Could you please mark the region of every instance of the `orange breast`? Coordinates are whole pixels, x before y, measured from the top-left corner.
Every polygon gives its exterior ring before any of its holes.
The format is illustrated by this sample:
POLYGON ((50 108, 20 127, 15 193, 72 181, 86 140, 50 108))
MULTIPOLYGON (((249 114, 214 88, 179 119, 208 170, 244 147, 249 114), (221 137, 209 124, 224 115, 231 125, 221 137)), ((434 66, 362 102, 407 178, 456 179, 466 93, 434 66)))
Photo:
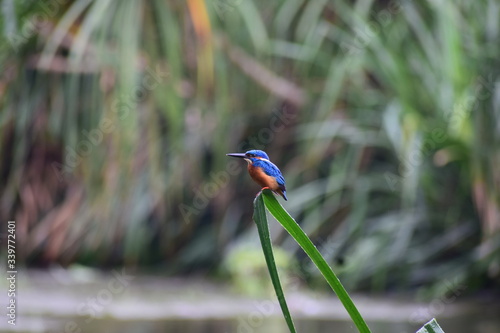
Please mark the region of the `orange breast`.
POLYGON ((261 187, 268 187, 272 190, 274 191, 278 191, 279 190, 279 186, 275 178, 270 176, 266 174, 265 173, 262 168, 258 167, 255 167, 251 165, 248 165, 248 170, 250 175, 254 181, 258 183, 261 187))

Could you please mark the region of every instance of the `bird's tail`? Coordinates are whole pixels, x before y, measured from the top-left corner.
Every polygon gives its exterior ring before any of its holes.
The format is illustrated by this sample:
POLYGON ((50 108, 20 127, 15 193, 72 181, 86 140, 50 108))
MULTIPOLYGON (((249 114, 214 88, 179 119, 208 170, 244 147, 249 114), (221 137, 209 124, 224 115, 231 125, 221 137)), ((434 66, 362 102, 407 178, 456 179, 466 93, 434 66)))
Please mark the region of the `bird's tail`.
POLYGON ((282 190, 280 194, 281 194, 281 195, 285 200, 286 202, 287 200, 286 191, 284 190, 282 190))

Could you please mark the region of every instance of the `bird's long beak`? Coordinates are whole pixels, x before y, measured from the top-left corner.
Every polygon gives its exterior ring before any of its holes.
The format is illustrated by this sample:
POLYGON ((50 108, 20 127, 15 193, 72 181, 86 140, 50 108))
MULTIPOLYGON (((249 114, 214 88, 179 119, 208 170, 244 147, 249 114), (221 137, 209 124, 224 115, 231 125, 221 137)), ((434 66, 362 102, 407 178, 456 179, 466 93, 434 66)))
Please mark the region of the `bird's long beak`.
POLYGON ((228 153, 230 154, 225 154, 228 156, 241 158, 245 158, 246 157, 245 153, 228 153))

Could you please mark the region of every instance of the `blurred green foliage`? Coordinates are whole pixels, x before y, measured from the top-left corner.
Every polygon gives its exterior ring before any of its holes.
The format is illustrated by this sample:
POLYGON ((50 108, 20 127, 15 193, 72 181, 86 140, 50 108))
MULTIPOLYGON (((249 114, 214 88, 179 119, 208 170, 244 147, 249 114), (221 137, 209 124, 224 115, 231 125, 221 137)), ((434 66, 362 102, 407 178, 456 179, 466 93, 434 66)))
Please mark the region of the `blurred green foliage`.
MULTIPOLYGON (((0 220, 17 219, 19 237, 24 244, 21 255, 28 264, 63 264, 152 266, 177 272, 218 267, 225 248, 251 228, 251 202, 258 189, 246 176, 244 165, 232 164, 224 154, 254 148, 265 149, 286 176, 289 196, 288 209, 331 262, 348 288, 379 290, 425 286, 442 280, 467 281, 471 287, 480 288, 498 279, 500 270, 500 83, 500 5, 493 0, 443 2, 283 0, 274 2, 229 0, 148 1, 92 0, 2 1, 0 53, 1 74, 0 81, 0 220)), ((297 253, 306 277, 312 280, 320 274, 304 260, 296 244, 277 228, 273 236, 289 253, 297 253)))
MULTIPOLYGON (((255 244, 247 243, 242 243, 229 249, 228 253, 222 264, 223 270, 228 273, 236 291, 250 296, 273 297, 274 293, 273 285, 269 277, 265 259, 262 252, 262 248, 255 244)), ((294 258, 286 251, 278 247, 273 248, 275 262, 280 273, 280 277, 284 285, 291 285, 293 282, 291 276, 294 270, 295 262, 294 258)))

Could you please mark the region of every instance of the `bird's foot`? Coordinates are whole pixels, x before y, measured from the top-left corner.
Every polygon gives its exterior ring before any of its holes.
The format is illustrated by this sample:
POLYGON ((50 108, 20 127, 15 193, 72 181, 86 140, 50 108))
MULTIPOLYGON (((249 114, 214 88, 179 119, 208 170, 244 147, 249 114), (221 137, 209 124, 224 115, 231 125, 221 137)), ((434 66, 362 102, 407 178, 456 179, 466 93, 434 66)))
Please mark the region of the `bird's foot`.
POLYGON ((264 189, 267 189, 272 190, 268 187, 265 187, 261 188, 261 190, 256 194, 256 198, 261 194, 264 189))

